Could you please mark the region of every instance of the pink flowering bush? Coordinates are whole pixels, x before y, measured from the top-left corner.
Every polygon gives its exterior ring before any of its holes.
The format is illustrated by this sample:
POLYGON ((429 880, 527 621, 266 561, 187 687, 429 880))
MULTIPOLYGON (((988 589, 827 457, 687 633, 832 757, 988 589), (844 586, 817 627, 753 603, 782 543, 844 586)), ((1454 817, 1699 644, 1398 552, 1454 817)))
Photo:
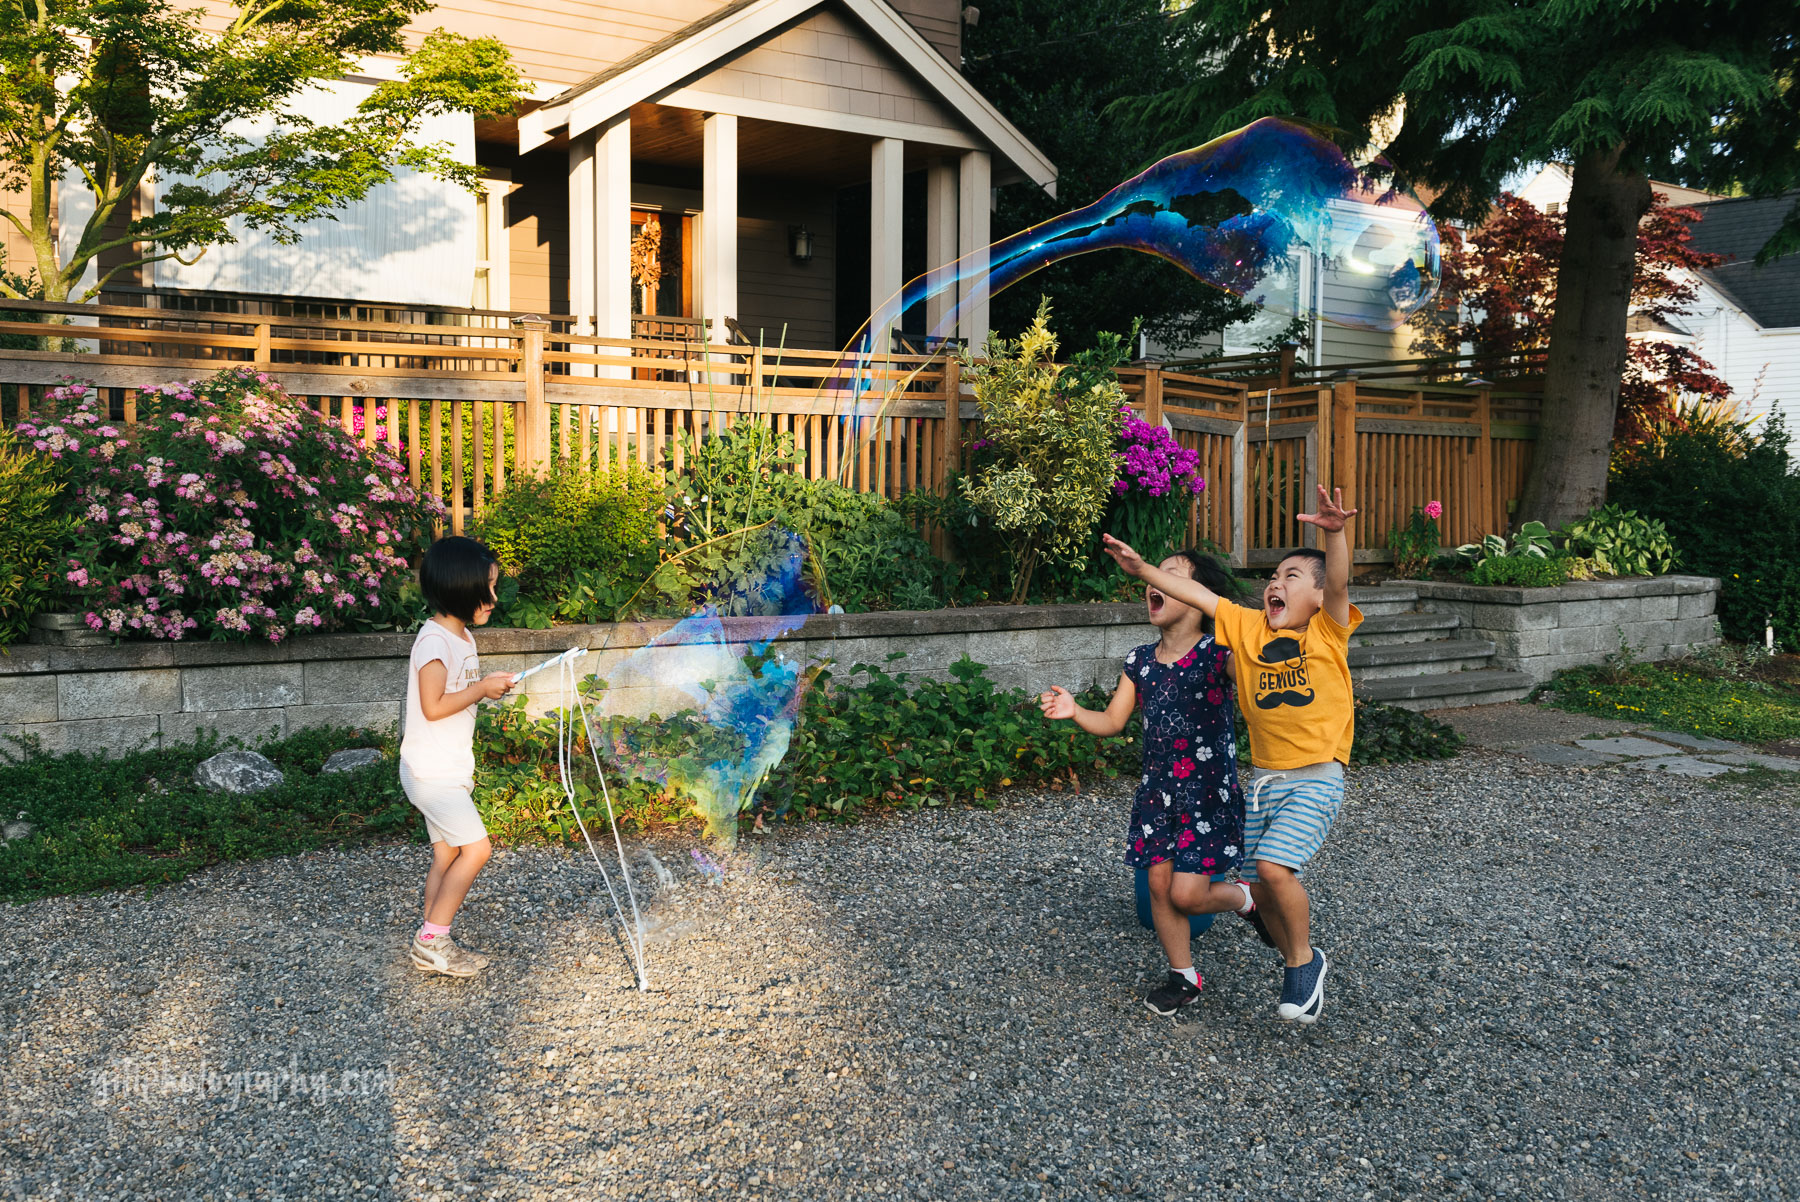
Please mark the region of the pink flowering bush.
POLYGON ((109 422, 106 404, 90 384, 72 382, 47 394, 48 410, 18 424, 16 434, 59 465, 67 482, 64 504, 78 524, 63 577, 65 589, 94 629, 125 637, 283 640, 294 633, 388 625, 400 612, 399 589, 413 577, 406 555, 423 546, 443 505, 409 487, 405 464, 381 448, 368 448, 310 409, 291 401, 267 375, 233 367, 205 381, 171 384, 139 395, 139 423, 131 429, 109 422))

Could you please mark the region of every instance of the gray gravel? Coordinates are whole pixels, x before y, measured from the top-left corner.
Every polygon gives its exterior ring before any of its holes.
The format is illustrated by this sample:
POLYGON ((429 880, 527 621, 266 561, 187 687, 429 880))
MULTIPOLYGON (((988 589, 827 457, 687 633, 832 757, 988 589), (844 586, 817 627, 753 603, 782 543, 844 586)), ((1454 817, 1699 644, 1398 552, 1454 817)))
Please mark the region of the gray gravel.
POLYGON ((154 895, 116 894, 0 909, 0 1198, 571 1198, 1209 1198, 1775 1199, 1797 1197, 1795 994, 1800 791, 1555 767, 1481 751, 1452 763, 1363 770, 1314 881, 1320 940, 1337 963, 1325 1020, 1308 1030, 1273 1022, 1278 966, 1241 924, 1227 918, 1196 945, 1207 986, 1202 1003, 1174 1021, 1154 1018, 1138 997, 1163 971, 1156 945, 1133 923, 1116 848, 1125 791, 1014 797, 996 813, 945 811, 752 839, 719 889, 702 887, 681 842, 656 845, 679 882, 652 903, 651 993, 638 993, 596 898, 591 865, 561 850, 503 853, 484 876, 457 932, 496 963, 473 983, 421 977, 401 956, 427 854, 422 847, 365 848, 220 869, 154 895), (178 1078, 202 1070, 311 1074, 340 1096, 297 1095, 289 1083, 234 1098, 229 1076, 178 1078))

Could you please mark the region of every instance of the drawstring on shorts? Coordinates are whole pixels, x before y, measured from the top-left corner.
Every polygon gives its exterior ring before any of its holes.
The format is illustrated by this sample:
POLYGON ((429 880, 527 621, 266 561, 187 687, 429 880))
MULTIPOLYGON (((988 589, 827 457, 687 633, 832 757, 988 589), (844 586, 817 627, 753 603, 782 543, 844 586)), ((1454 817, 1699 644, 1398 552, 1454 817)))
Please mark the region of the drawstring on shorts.
POLYGON ((1287 773, 1275 773, 1261 777, 1254 782, 1252 792, 1251 806, 1252 812, 1260 812, 1260 793, 1263 787, 1273 781, 1286 778, 1287 773))

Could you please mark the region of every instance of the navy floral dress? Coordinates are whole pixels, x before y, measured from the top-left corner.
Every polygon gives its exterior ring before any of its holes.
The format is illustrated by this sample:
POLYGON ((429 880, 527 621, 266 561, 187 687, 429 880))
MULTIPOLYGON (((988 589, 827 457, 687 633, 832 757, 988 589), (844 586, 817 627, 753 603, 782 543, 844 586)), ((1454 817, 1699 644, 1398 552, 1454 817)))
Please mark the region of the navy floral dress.
POLYGON ((1207 634, 1187 654, 1171 665, 1158 662, 1155 643, 1137 647, 1125 657, 1123 673, 1134 682, 1143 725, 1143 766, 1127 839, 1126 864, 1139 868, 1172 859, 1175 872, 1221 874, 1237 866, 1242 855, 1244 803, 1239 784, 1232 714, 1234 701, 1228 651, 1207 634))

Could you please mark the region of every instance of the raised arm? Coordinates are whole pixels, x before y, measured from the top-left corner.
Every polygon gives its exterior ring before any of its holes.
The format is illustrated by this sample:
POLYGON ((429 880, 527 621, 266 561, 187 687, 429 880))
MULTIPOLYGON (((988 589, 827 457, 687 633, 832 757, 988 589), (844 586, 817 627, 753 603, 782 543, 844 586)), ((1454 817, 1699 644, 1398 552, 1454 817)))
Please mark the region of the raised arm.
POLYGON ((1136 704, 1135 685, 1128 676, 1121 674, 1118 684, 1105 711, 1093 711, 1077 705, 1069 691, 1057 685, 1038 698, 1042 712, 1049 718, 1073 720, 1081 729, 1090 734, 1102 737, 1116 736, 1124 729, 1136 704))
POLYGON ((1360 512, 1354 509, 1345 510, 1342 505, 1341 489, 1333 489, 1330 495, 1322 484, 1319 488, 1319 512, 1311 514, 1297 514, 1295 519, 1315 526, 1325 532, 1326 576, 1324 595, 1324 609, 1339 626, 1347 626, 1349 622, 1349 583, 1351 556, 1346 529, 1348 520, 1360 512))
POLYGON ((1126 574, 1141 579, 1149 586, 1176 600, 1199 609, 1208 617, 1214 616, 1220 597, 1205 585, 1191 579, 1168 572, 1145 562, 1139 554, 1128 545, 1109 535, 1103 535, 1103 550, 1112 557, 1126 574))

